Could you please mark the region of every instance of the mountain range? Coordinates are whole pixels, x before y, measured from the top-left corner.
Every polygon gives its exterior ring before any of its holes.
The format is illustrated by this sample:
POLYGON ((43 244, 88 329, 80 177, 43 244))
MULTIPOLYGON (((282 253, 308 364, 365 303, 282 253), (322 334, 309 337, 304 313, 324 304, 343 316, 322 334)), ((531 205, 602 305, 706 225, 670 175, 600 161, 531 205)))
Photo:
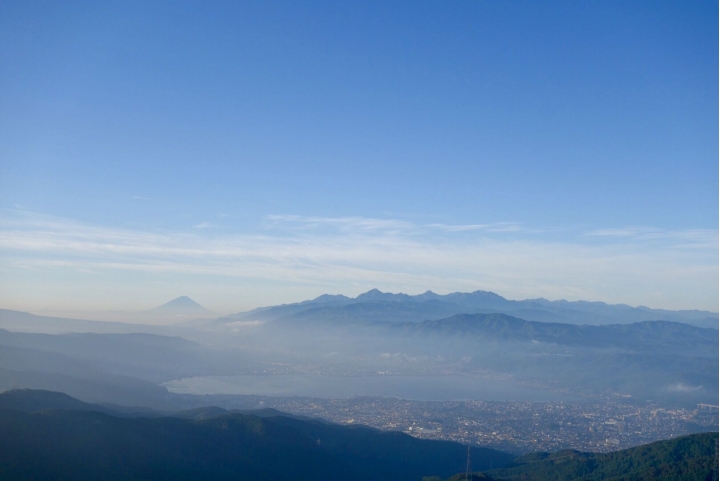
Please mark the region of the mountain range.
MULTIPOLYGON (((603 312, 604 319, 629 320, 628 315, 662 316, 686 321, 658 320, 604 324, 533 321, 501 312, 471 313, 484 305, 489 311, 531 303, 543 307, 543 301, 509 301, 491 292, 459 293, 442 296, 429 292, 415 297, 372 290, 353 299, 327 295, 305 302, 264 308, 223 318, 164 326, 112 323, 45 317, 0 309, 0 338, 0 389, 22 388, 59 389, 89 401, 154 406, 176 405, 177 400, 160 384, 185 378, 211 376, 264 375, 277 373, 279 364, 287 372, 316 372, 352 375, 381 372, 407 376, 451 374, 473 376, 480 373, 506 377, 517 383, 592 398, 621 395, 631 402, 659 402, 666 405, 691 407, 696 403, 717 404, 718 329, 693 326, 713 313, 693 311, 657 311, 598 303, 545 302, 558 312, 569 312, 558 305, 574 305, 573 312, 603 312), (16 332, 42 330, 59 334, 16 332)), ((202 311, 190 298, 181 297, 160 310, 202 311)))
POLYGON ((718 328, 718 314, 707 311, 689 310, 674 311, 648 308, 643 306, 633 307, 624 304, 612 305, 601 302, 573 301, 550 301, 546 299, 510 300, 492 292, 482 291, 441 295, 428 291, 419 295, 384 293, 375 288, 354 298, 338 295, 323 295, 309 301, 261 308, 220 318, 217 322, 226 323, 251 320, 264 321, 281 321, 330 320, 337 322, 415 322, 440 319, 459 314, 479 314, 502 313, 530 321, 596 325, 619 324, 659 320, 680 322, 700 327, 718 328))

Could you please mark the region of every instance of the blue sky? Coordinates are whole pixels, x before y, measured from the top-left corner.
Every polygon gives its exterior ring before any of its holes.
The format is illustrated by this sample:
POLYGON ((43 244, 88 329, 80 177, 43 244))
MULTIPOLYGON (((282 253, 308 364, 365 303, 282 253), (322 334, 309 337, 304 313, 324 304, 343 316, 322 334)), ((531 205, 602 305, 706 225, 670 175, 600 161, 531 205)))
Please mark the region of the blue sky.
POLYGON ((213 309, 229 312, 268 304, 300 300, 327 292, 353 295, 373 287, 396 292, 491 290, 510 298, 538 297, 598 300, 656 307, 718 309, 718 7, 716 2, 500 2, 54 2, 10 1, 0 4, 0 306, 21 309, 140 309, 186 294, 213 309))

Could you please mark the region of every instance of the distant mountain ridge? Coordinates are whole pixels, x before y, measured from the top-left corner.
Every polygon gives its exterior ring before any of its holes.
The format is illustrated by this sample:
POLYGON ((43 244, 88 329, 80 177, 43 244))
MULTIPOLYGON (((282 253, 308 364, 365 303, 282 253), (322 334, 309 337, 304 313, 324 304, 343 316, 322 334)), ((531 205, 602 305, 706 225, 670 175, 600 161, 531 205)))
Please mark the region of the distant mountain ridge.
POLYGON ((718 357, 717 331, 709 328, 700 328, 686 324, 667 321, 644 321, 639 323, 606 325, 602 326, 536 322, 520 319, 504 314, 463 314, 444 319, 397 325, 406 335, 456 336, 466 340, 476 337, 482 339, 519 342, 539 342, 567 346, 604 349, 608 348, 625 349, 631 352, 659 352, 714 358, 718 357))
POLYGON ((394 322, 416 322, 440 319, 460 314, 480 314, 501 313, 532 321, 557 323, 602 325, 611 324, 627 324, 636 322, 660 320, 684 323, 706 328, 718 328, 718 314, 706 311, 691 310, 675 311, 649 308, 642 306, 634 307, 622 304, 612 305, 601 302, 575 301, 552 301, 542 298, 516 301, 507 299, 490 291, 460 292, 442 295, 430 291, 417 295, 385 293, 375 288, 354 298, 341 295, 323 295, 314 299, 297 303, 266 307, 239 313, 219 319, 220 323, 240 320, 251 320, 270 321, 279 320, 334 319, 339 321, 394 322))

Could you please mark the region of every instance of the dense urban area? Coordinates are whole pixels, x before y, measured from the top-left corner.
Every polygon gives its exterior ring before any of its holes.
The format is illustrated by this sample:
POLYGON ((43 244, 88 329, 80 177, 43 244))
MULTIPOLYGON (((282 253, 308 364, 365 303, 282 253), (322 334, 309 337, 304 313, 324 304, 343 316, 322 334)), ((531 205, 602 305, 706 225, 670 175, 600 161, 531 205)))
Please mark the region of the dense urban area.
POLYGON ((398 430, 419 438, 457 441, 463 443, 495 448, 518 454, 533 451, 556 451, 567 448, 590 452, 607 452, 691 433, 718 430, 718 406, 699 405, 694 409, 670 409, 653 406, 638 407, 617 402, 589 403, 556 402, 552 403, 467 401, 416 401, 379 397, 355 397, 344 399, 293 397, 263 397, 258 407, 274 408, 292 414, 316 417, 342 424, 362 424, 385 430, 398 430))

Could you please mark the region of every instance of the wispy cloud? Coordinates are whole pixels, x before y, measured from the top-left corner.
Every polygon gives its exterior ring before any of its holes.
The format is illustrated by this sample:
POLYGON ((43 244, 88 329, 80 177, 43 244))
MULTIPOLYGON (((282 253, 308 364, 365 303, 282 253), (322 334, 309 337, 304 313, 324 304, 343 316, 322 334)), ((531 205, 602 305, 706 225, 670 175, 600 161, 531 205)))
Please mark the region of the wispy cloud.
POLYGON ((432 231, 439 231, 451 233, 462 232, 477 232, 492 233, 519 232, 523 230, 519 223, 509 222, 503 222, 488 224, 444 224, 440 223, 426 224, 418 224, 407 221, 389 218, 343 217, 336 218, 289 215, 271 215, 266 217, 265 227, 270 228, 292 228, 305 230, 334 229, 345 232, 367 233, 374 232, 381 232, 399 234, 427 234, 432 231))
POLYGON ((332 228, 348 232, 392 231, 396 232, 409 231, 417 228, 413 223, 393 219, 387 219, 356 217, 341 217, 337 218, 329 217, 320 217, 289 215, 270 215, 266 217, 266 227, 290 227, 306 229, 328 228, 332 228))
POLYGON ((704 247, 718 246, 718 231, 707 229, 668 230, 644 227, 626 227, 624 228, 615 228, 599 229, 590 231, 585 234, 591 237, 611 238, 635 241, 650 242, 670 242, 681 247, 695 246, 704 247))
POLYGON ((468 232, 472 231, 490 233, 515 232, 519 232, 523 230, 521 226, 517 223, 507 222, 502 223, 486 224, 472 224, 460 225, 438 224, 428 224, 427 227, 441 230, 447 232, 468 232))
POLYGON ((0 220, 0 252, 2 256, 4 283, 10 285, 10 276, 26 273, 70 270, 99 273, 111 282, 115 273, 126 272, 150 276, 181 275, 190 276, 218 276, 243 282, 261 281, 272 290, 290 284, 349 294, 367 287, 406 292, 470 290, 481 289, 492 290, 512 298, 539 297, 600 300, 663 307, 710 308, 717 305, 718 277, 717 249, 707 247, 681 248, 690 239, 712 239, 713 231, 687 231, 663 235, 664 243, 647 245, 648 232, 612 229, 579 232, 559 242, 513 224, 503 225, 418 225, 401 220, 352 217, 343 218, 279 216, 268 217, 260 230, 253 234, 223 235, 218 230, 199 228, 186 232, 154 232, 96 226, 62 219, 23 213, 0 220), (432 231, 442 230, 443 236, 431 236, 432 231), (586 242, 597 238, 604 242, 586 242))

